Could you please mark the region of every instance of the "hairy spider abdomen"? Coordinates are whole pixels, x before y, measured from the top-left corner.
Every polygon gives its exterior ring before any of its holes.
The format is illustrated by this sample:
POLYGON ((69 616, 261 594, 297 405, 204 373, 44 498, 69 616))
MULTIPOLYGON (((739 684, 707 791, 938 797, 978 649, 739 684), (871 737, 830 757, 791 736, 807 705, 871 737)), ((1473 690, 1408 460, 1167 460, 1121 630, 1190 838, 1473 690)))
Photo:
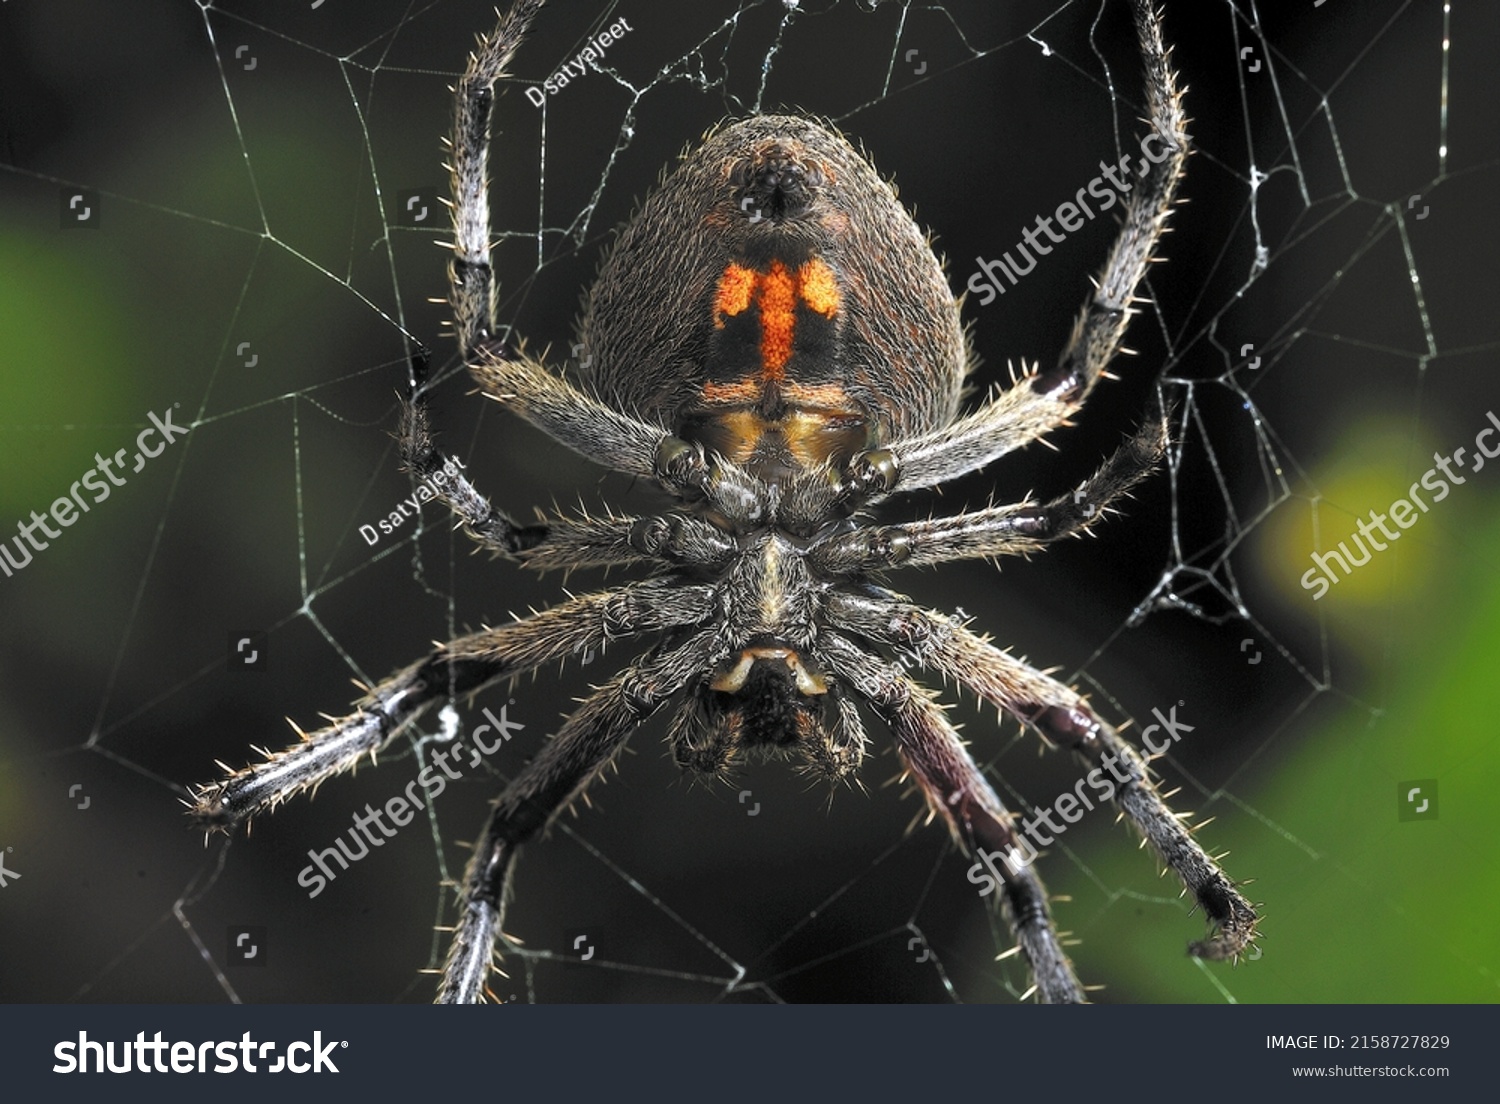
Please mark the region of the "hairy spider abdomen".
POLYGON ((796 470, 839 460, 893 438, 937 429, 955 417, 969 358, 956 302, 927 238, 901 204, 893 188, 846 139, 813 121, 791 116, 759 116, 720 127, 682 161, 625 226, 590 295, 582 327, 589 382, 599 399, 670 426, 674 431, 779 482, 796 470))

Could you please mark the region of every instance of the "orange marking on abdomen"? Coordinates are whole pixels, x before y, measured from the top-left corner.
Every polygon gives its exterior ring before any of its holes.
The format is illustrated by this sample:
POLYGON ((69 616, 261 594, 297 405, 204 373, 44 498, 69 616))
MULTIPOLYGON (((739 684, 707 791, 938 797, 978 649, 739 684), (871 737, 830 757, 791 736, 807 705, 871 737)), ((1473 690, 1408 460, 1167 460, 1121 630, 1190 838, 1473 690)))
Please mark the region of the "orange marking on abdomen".
POLYGON ((727 265, 718 283, 714 303, 716 328, 723 328, 725 318, 741 314, 754 303, 760 311, 760 371, 757 376, 762 383, 782 383, 785 378, 785 367, 793 352, 797 304, 804 303, 811 310, 831 320, 841 307, 841 297, 836 277, 827 264, 815 258, 806 262, 793 273, 781 260, 773 260, 768 271, 757 272, 736 263, 727 265))
POLYGON ((798 271, 798 281, 801 298, 813 310, 829 318, 836 314, 841 304, 841 298, 836 279, 831 269, 819 259, 814 258, 801 266, 798 271))
POLYGON ((806 408, 818 408, 834 413, 842 412, 853 413, 854 409, 844 386, 835 382, 807 384, 791 382, 785 388, 783 393, 787 401, 793 405, 806 408))
POLYGON ((716 314, 715 323, 718 328, 723 326, 723 316, 737 316, 749 307, 758 279, 758 274, 750 269, 731 263, 726 268, 719 282, 715 302, 716 314))
POLYGON ((781 261, 772 261, 770 272, 761 276, 758 302, 761 313, 761 380, 768 382, 779 382, 784 379, 784 368, 791 355, 798 287, 796 281, 781 261))

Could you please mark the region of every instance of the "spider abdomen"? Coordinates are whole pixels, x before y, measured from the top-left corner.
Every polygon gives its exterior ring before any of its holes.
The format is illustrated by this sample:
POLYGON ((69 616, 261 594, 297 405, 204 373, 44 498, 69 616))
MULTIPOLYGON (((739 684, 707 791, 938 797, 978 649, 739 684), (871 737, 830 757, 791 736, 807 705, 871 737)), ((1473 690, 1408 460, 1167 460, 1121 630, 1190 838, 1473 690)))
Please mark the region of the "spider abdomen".
POLYGON ((657 421, 737 462, 757 465, 762 478, 780 482, 786 470, 820 465, 889 440, 947 425, 956 412, 969 359, 956 302, 929 243, 888 184, 847 140, 813 121, 792 116, 758 116, 721 127, 685 158, 626 224, 590 295, 582 330, 590 386, 603 401, 657 421))

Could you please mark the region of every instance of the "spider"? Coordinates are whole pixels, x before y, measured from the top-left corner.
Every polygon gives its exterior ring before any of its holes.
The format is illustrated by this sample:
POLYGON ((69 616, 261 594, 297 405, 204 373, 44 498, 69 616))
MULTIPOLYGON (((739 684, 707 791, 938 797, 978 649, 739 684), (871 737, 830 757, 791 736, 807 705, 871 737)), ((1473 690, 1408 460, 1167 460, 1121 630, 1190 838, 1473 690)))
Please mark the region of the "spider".
POLYGON ((1146 762, 1075 690, 1018 660, 951 618, 916 605, 879 582, 891 568, 1029 553, 1088 528, 1156 465, 1168 445, 1167 413, 1158 410, 1072 494, 904 524, 876 524, 871 510, 884 499, 951 481, 1070 421, 1120 348, 1137 290, 1165 227, 1187 151, 1185 116, 1151 0, 1132 0, 1151 122, 1165 152, 1130 191, 1117 241, 1055 367, 1031 370, 966 414, 959 407, 971 360, 956 301, 926 237, 866 159, 845 138, 806 117, 762 115, 723 125, 686 156, 624 227, 590 294, 580 328, 583 370, 571 381, 496 339, 486 175, 493 94, 543 0, 517 0, 471 56, 458 86, 451 149, 454 237, 449 300, 462 359, 484 393, 586 458, 656 484, 671 506, 655 516, 554 516, 523 526, 493 507, 436 445, 428 423, 426 354, 413 356, 399 430, 404 467, 432 484, 477 544, 532 569, 644 565, 645 579, 564 601, 518 622, 454 639, 368 691, 353 714, 194 793, 197 821, 225 831, 377 753, 432 705, 616 641, 645 636, 644 653, 594 691, 495 800, 461 884, 461 905, 438 987, 439 1003, 484 1000, 518 851, 595 780, 641 721, 674 702, 667 735, 677 764, 696 775, 719 776, 745 754, 782 753, 832 781, 853 776, 867 752, 862 710, 884 722, 906 771, 962 849, 992 849, 1002 909, 1042 1002, 1083 1002, 1086 993, 1063 949, 1040 878, 1020 854, 1017 823, 974 762, 935 695, 907 675, 913 664, 969 689, 1092 767, 1112 764, 1115 803, 1203 908, 1211 931, 1189 951, 1206 959, 1236 959, 1255 939, 1256 912, 1160 796, 1146 762))

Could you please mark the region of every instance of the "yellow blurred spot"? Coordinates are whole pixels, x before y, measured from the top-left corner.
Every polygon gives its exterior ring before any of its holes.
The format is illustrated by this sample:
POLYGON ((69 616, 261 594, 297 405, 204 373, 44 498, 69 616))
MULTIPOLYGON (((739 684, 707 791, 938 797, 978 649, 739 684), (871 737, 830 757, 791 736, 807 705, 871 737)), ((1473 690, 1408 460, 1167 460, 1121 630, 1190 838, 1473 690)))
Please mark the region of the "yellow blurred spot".
MULTIPOLYGON (((1434 441, 1427 429, 1395 418, 1371 417, 1351 425, 1320 467, 1310 473, 1311 487, 1280 506, 1262 529, 1258 550, 1262 568, 1286 601, 1312 615, 1330 615, 1351 631, 1368 613, 1421 599, 1444 560, 1444 548, 1462 515, 1465 497, 1480 502, 1471 478, 1467 485, 1450 485, 1441 499, 1421 482, 1433 465, 1434 441)), ((1455 440, 1445 454, 1466 441, 1455 440)))

